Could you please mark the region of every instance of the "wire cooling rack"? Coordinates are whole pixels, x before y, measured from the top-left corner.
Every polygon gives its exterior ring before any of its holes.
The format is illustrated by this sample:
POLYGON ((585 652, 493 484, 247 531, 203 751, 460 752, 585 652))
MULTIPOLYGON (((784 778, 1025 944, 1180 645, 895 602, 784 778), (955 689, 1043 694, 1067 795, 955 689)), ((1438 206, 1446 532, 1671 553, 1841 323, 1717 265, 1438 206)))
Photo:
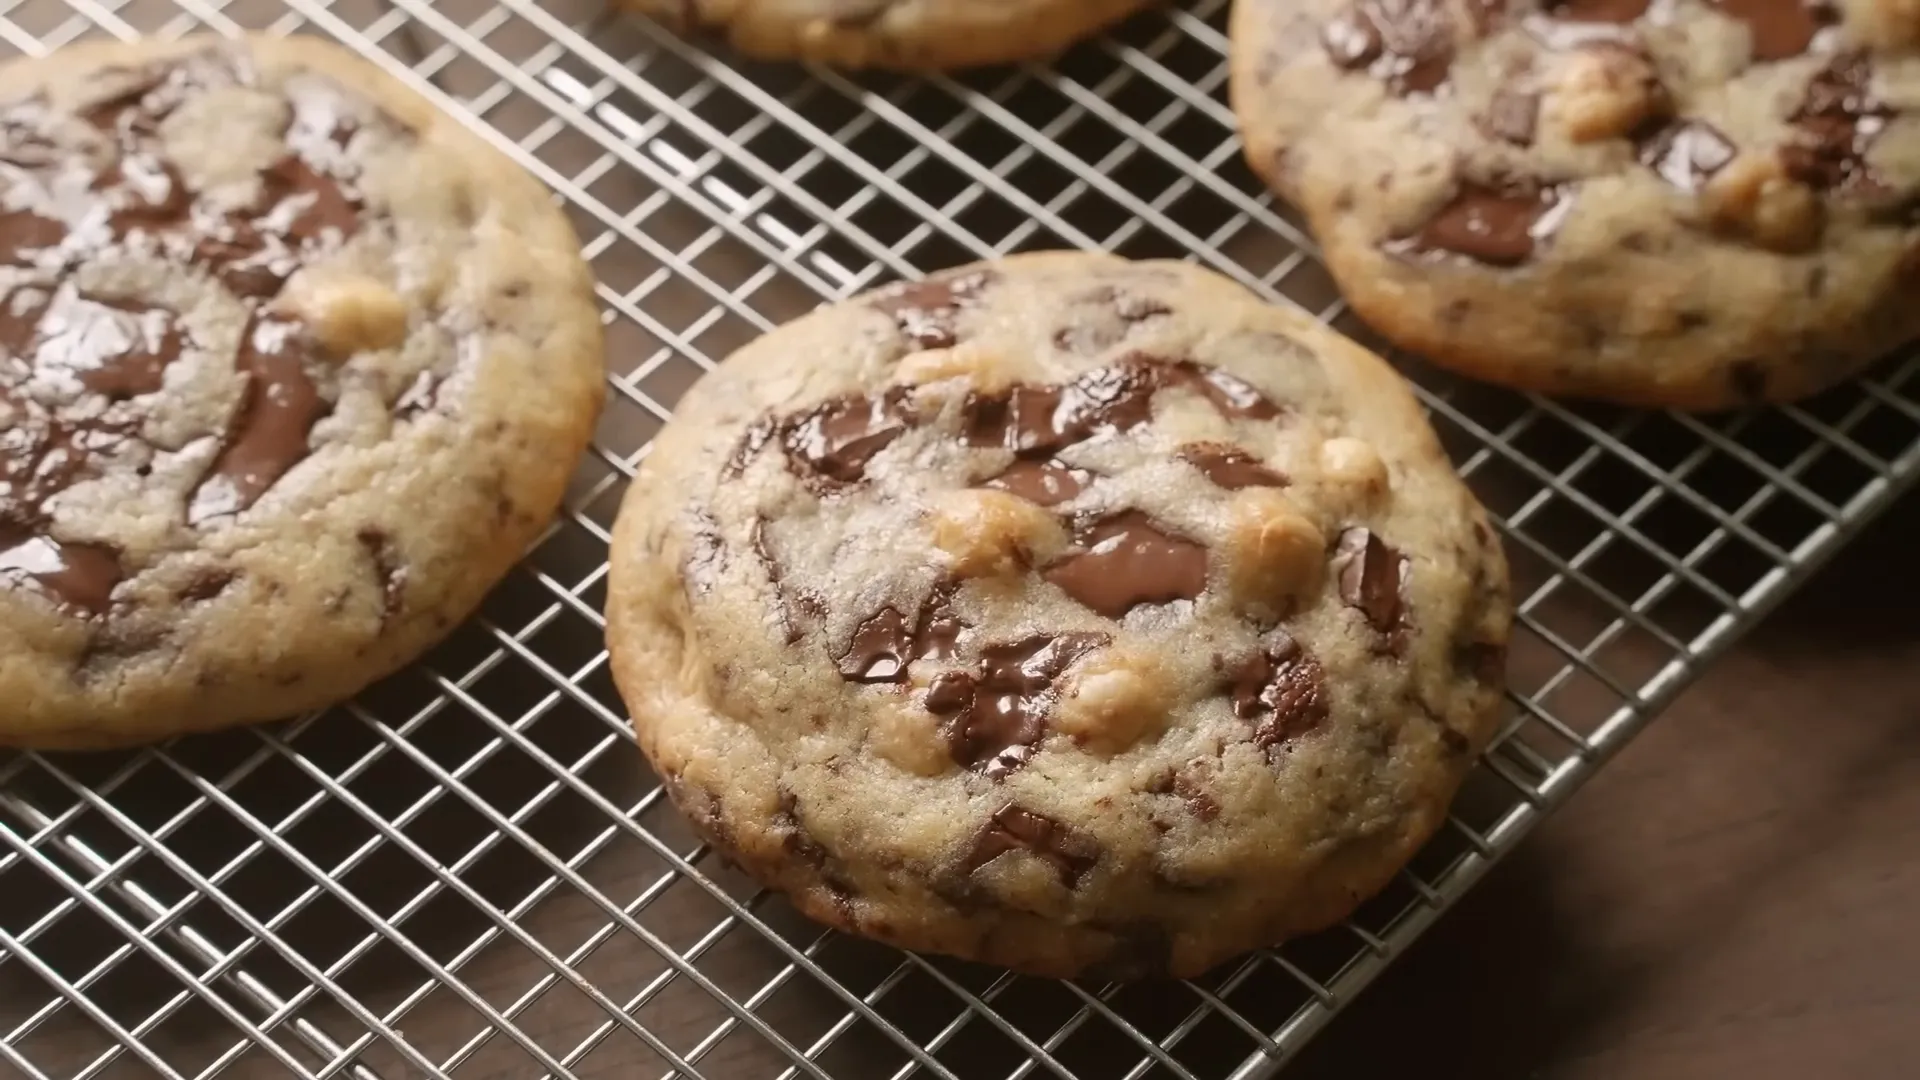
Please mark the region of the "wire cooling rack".
POLYGON ((1217 1080, 1268 1076, 1717 654, 1920 472, 1920 360, 1905 359, 1802 407, 1708 419, 1561 405, 1458 384, 1407 364, 1457 462, 1502 522, 1522 600, 1506 733, 1467 785, 1445 832, 1346 927, 1241 960, 1196 981, 1120 987, 1049 982, 898 953, 818 929, 723 865, 682 827, 632 747, 600 648, 606 536, 626 478, 686 386, 738 344, 828 298, 981 256, 1060 245, 1195 259, 1271 297, 1286 297, 1359 336, 1295 221, 1241 167, 1224 98, 1223 0, 1148 14, 1046 67, 949 78, 861 77, 736 61, 646 23, 552 0, 126 0, 0 0, 0 39, 32 54, 84 37, 266 29, 331 35, 465 116, 558 192, 582 233, 608 321, 612 402, 562 520, 474 620, 424 662, 339 710, 125 755, 0 757, 0 1072, 33 1077, 814 1077, 1145 1077, 1217 1080))

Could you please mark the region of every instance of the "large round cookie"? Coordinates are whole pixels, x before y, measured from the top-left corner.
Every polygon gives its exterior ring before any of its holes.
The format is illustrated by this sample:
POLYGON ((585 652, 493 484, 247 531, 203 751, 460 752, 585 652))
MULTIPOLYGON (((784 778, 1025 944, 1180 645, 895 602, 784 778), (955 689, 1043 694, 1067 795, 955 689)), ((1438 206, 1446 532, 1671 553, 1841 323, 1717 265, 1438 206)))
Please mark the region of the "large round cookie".
POLYGON ((920 71, 955 69, 1048 57, 1145 6, 1147 0, 773 0, 617 0, 628 7, 685 31, 714 31, 722 34, 733 48, 748 56, 770 60, 804 60, 843 67, 920 71))
POLYGON ((1330 924, 1383 884, 1429 834, 1495 720, 1510 612, 1502 550, 1403 384, 1384 363, 1298 313, 1267 306, 1227 281, 1185 264, 1048 253, 969 267, 825 308, 742 348, 690 392, 640 470, 614 531, 608 617, 613 670, 646 751, 678 805, 715 845, 820 920, 889 942, 1054 975, 1193 974, 1232 954, 1330 924))
POLYGON ((0 69, 0 459, 0 743, 95 747, 280 716, 339 700, 415 656, 470 610, 548 521, 587 438, 602 395, 599 323, 574 235, 542 189, 503 158, 378 70, 317 39, 194 39, 171 44, 85 44, 0 69))
POLYGON ((1842 379, 1920 332, 1920 16, 1907 0, 1717 0, 1237 0, 1232 23, 1232 95, 1251 165, 1306 214, 1335 276, 1356 311, 1392 340, 1469 375, 1526 388, 1656 406, 1705 409, 1798 398, 1842 379))

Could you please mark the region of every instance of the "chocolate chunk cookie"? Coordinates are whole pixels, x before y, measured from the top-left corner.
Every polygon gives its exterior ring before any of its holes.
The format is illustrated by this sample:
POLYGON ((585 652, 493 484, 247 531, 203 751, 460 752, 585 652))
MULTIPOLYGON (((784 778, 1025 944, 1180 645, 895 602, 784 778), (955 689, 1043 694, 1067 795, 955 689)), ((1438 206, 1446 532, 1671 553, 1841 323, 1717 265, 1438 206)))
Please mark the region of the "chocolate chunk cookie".
POLYGON ((1330 924, 1383 884, 1430 833, 1496 719, 1510 615, 1506 563, 1481 509, 1454 474, 1406 388, 1383 362, 1304 316, 1265 305, 1230 282, 1185 264, 1042 253, 973 266, 867 294, 796 321, 743 348, 690 392, 642 467, 615 526, 608 617, 613 670, 646 751, 676 802, 712 843, 819 920, 888 942, 1054 975, 1194 974, 1235 953, 1330 924))
POLYGON ((1028 0, 1019 4, 997 0, 617 0, 626 6, 684 31, 713 31, 722 34, 733 48, 749 56, 769 60, 805 60, 842 67, 921 71, 972 67, 1048 57, 1145 6, 1146 0, 1028 0))
POLYGON ((1332 271, 1356 311, 1388 338, 1465 374, 1518 387, 1653 406, 1708 409, 1794 399, 1832 385, 1920 332, 1920 20, 1906 0, 1246 0, 1232 14, 1232 93, 1251 165, 1307 216, 1332 271))
POLYGON ((413 658, 471 609, 551 517, 602 399, 599 322, 575 238, 542 189, 498 154, 379 71, 319 39, 79 45, 0 68, 0 704, 0 744, 70 747, 125 743, 294 713, 341 699, 413 658))

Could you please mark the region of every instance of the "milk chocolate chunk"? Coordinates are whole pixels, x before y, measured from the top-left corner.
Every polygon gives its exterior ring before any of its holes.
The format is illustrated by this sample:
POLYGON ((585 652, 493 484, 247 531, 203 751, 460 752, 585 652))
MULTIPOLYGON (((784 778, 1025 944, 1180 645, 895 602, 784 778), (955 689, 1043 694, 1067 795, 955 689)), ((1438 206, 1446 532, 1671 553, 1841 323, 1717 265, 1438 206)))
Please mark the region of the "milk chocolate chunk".
POLYGON ((1876 189, 1882 186, 1867 164, 1866 154, 1896 111, 1872 92, 1872 66, 1865 53, 1855 52, 1840 55, 1812 77, 1800 104, 1793 115, 1793 139, 1781 149, 1781 163, 1791 177, 1817 190, 1876 189))
POLYGON ((159 231, 184 225, 193 202, 193 195, 173 163, 155 153, 135 152, 126 154, 95 180, 95 189, 101 192, 114 208, 108 221, 117 234, 125 235, 136 230, 159 231))
POLYGON ((1172 364, 1170 380, 1200 393, 1223 415, 1231 419, 1270 420, 1280 417, 1283 410, 1250 383, 1228 372, 1188 361, 1172 364))
POLYGON ((1252 487, 1283 487, 1287 485, 1287 479, 1238 448, 1224 445, 1203 443, 1184 446, 1178 451, 1181 459, 1191 464, 1217 486, 1231 491, 1252 487))
POLYGON ((62 285, 39 317, 39 336, 32 362, 41 379, 57 373, 75 379, 83 388, 116 401, 161 390, 165 369, 181 355, 182 337, 172 312, 147 305, 88 296, 69 285, 62 285))
POLYGON ((977 838, 963 865, 965 872, 972 873, 1000 856, 1013 851, 1026 851, 1053 865, 1063 887, 1074 888, 1099 862, 1099 848, 1093 840, 1053 819, 1009 802, 998 810, 977 838))
POLYGON ((963 766, 1003 775, 1026 760, 1026 754, 1003 759, 1011 747, 1030 747, 1046 735, 1048 717, 1058 696, 1054 681, 1078 659, 1110 641, 1104 634, 1076 632, 1053 635, 1037 635, 1015 642, 986 647, 973 671, 943 673, 929 689, 925 702, 928 711, 947 718, 941 726, 954 761, 963 766))
POLYGON ((1445 5, 1438 0, 1361 0, 1323 25, 1321 39, 1330 59, 1338 66, 1351 70, 1363 70, 1384 81, 1397 94, 1430 93, 1445 83, 1454 54, 1452 30, 1445 5))
POLYGON ((1341 534, 1335 548, 1334 565, 1341 597, 1347 605, 1360 611, 1373 629, 1384 635, 1395 635, 1402 629, 1405 617, 1403 592, 1411 563, 1376 533, 1363 527, 1352 527, 1341 534))
POLYGON ((1099 434, 1128 431, 1150 420, 1153 394, 1160 384, 1156 371, 1147 365, 1124 362, 1087 371, 1067 384, 1056 386, 1016 386, 998 395, 971 395, 965 405, 966 440, 972 445, 1005 448, 1029 455, 1050 453, 1099 434))
POLYGON ((983 482, 981 486, 1001 490, 1042 506, 1051 506, 1070 500, 1083 491, 1093 478, 1091 473, 1050 458, 1038 460, 1017 460, 1000 473, 983 482))
POLYGON ((309 436, 314 424, 332 410, 305 368, 312 349, 300 322, 256 312, 243 332, 235 364, 245 381, 241 403, 210 469, 191 495, 187 513, 188 523, 196 525, 217 517, 239 513, 251 507, 272 485, 310 453, 309 436))
POLYGON ((1524 263, 1533 256, 1537 242, 1551 235, 1560 215, 1548 213, 1562 206, 1552 190, 1502 189, 1467 183, 1412 235, 1391 243, 1393 249, 1418 255, 1458 255, 1494 266, 1513 267, 1524 263))
POLYGON ((1316 659, 1293 639, 1281 634, 1276 641, 1230 668, 1227 674, 1232 711, 1240 719, 1257 721, 1253 737, 1256 744, 1266 750, 1311 731, 1328 718, 1330 706, 1324 670, 1316 659))
POLYGON ((109 612, 113 590, 125 576, 117 550, 102 544, 65 543, 0 522, 0 584, 16 586, 29 581, 50 598, 84 615, 101 616, 109 612))
POLYGON ((896 607, 888 606, 862 620, 856 627, 847 651, 838 659, 837 670, 848 681, 866 683, 898 683, 906 680, 908 663, 918 658, 942 659, 951 655, 963 625, 951 608, 951 586, 936 587, 920 607, 912 624, 896 607))
POLYGON ((848 396, 830 401, 781 424, 781 440, 790 464, 835 484, 853 484, 865 479, 865 468, 872 458, 906 431, 912 416, 904 388, 894 388, 876 396, 848 396))
POLYGON ((288 154, 266 168, 261 174, 262 190, 256 226, 300 245, 309 245, 323 241, 337 242, 351 237, 358 231, 361 205, 357 197, 350 195, 333 179, 317 171, 301 155, 288 154))
POLYGON ((875 309, 892 317, 900 333, 918 349, 947 348, 957 343, 957 320, 962 310, 993 282, 995 276, 987 272, 975 272, 962 275, 937 276, 920 281, 901 283, 878 292, 869 302, 875 309))
POLYGON ((0 263, 13 266, 32 266, 40 253, 59 246, 67 238, 68 230, 63 222, 23 209, 0 211, 0 263))
POLYGON ((1703 184, 1732 161, 1737 151, 1733 143, 1713 125, 1698 120, 1683 120, 1660 129, 1640 144, 1639 160, 1674 187, 1689 193, 1699 190, 1703 184))
POLYGON ((1046 579, 1089 608, 1109 618, 1119 618, 1138 605, 1196 599, 1206 586, 1207 554, 1205 547, 1166 531, 1142 511, 1130 510, 1093 522, 1077 531, 1075 539, 1082 550, 1056 561, 1044 571, 1046 579))

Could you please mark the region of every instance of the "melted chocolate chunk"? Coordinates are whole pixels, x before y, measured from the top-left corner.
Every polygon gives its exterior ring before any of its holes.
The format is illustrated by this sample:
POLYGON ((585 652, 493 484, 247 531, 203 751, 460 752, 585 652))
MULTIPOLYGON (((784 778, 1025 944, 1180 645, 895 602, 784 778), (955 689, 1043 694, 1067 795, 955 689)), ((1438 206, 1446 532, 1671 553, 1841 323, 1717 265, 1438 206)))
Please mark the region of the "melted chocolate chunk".
POLYGON ((1541 96, 1533 92, 1502 88, 1493 94, 1481 123, 1482 128, 1492 137, 1523 147, 1531 146, 1535 137, 1541 96))
POLYGON ((1179 457, 1195 467, 1214 484, 1229 491, 1253 487, 1285 487, 1288 482, 1287 478, 1269 468, 1250 455, 1234 447, 1218 444, 1190 444, 1179 449, 1179 457))
POLYGON ((384 627, 403 607, 408 574, 406 566, 394 549, 390 535, 375 527, 364 527, 357 532, 356 538, 370 560, 382 594, 382 607, 381 622, 384 627))
POLYGON ((299 256, 278 237, 269 237, 243 216, 231 216, 195 240, 190 259, 216 275, 227 288, 243 299, 266 299, 275 296, 300 264, 299 256))
POLYGON ((1810 80, 1801 104, 1791 118, 1795 128, 1793 141, 1781 149, 1781 162, 1790 176, 1818 190, 1877 190, 1883 186, 1866 163, 1866 154, 1896 111, 1871 92, 1872 68, 1866 53, 1852 52, 1837 57, 1810 80))
POLYGON ((1431 93, 1445 83, 1454 54, 1452 29, 1445 4, 1438 0, 1360 0, 1322 26, 1321 43, 1335 65, 1348 70, 1363 70, 1384 81, 1396 94, 1431 93))
POLYGON ((1058 696, 1054 681, 1082 656, 1109 643, 1104 633, 1065 633, 1056 635, 1038 635, 1016 642, 985 647, 972 672, 944 672, 929 688, 924 704, 928 711, 946 718, 941 727, 953 761, 998 780, 1025 763, 1031 755, 1027 750, 1046 734, 1048 717, 1058 696))
POLYGON ((1119 618, 1138 605, 1197 599, 1206 586, 1207 554, 1204 546, 1163 531, 1144 511, 1128 510, 1078 529, 1075 538, 1082 551, 1060 559, 1046 569, 1044 577, 1077 601, 1108 618, 1119 618))
POLYGON ((1223 370, 1207 367, 1191 361, 1182 361, 1173 365, 1169 381, 1188 387, 1206 398, 1222 415, 1232 419, 1270 420, 1280 417, 1282 410, 1251 384, 1223 370))
POLYGON ((256 312, 243 332, 234 366, 246 378, 242 401, 210 469, 194 489, 186 518, 193 525, 249 509, 274 483, 308 455, 310 429, 333 408, 307 373, 306 362, 312 350, 303 323, 256 312))
POLYGON ((1638 158, 1668 183, 1685 192, 1694 192, 1733 159, 1736 153, 1735 145, 1716 128, 1704 121, 1684 120, 1659 129, 1650 137, 1641 141, 1638 158))
POLYGON ((989 781, 1000 782, 1017 770, 1025 766, 1035 755, 1036 751, 1032 746, 1024 745, 1008 746, 978 768, 978 772, 989 781))
POLYGON ((1342 532, 1336 544, 1333 562, 1341 597, 1347 605, 1360 611, 1375 631, 1388 637, 1398 652, 1398 640, 1405 628, 1405 589, 1411 562, 1372 531, 1363 527, 1353 527, 1342 532))
POLYGON ((6 298, 0 321, 0 350, 25 364, 0 369, 0 504, 0 580, 14 587, 28 582, 58 602, 86 615, 106 614, 112 591, 125 574, 118 551, 105 544, 64 542, 53 538, 47 502, 66 488, 97 473, 96 459, 138 441, 138 419, 117 402, 159 389, 163 368, 180 354, 180 336, 170 311, 95 300, 64 284, 46 300, 20 292, 6 298), (103 409, 84 398, 74 406, 49 407, 23 391, 34 385, 67 392, 77 389, 109 398, 103 409), (24 379, 25 388, 7 384, 24 379))
POLYGON ((966 441, 971 445, 1009 449, 1026 456, 1050 455, 1067 446, 1101 435, 1132 430, 1151 419, 1153 397, 1162 388, 1183 387, 1204 396, 1214 408, 1229 418, 1272 419, 1281 415, 1281 409, 1248 383, 1231 374, 1190 361, 1169 361, 1133 352, 1114 363, 1085 372, 1068 383, 1055 386, 1017 386, 996 395, 970 395, 963 410, 966 441))
POLYGON ((951 609, 952 585, 936 586, 920 607, 913 625, 896 608, 888 606, 863 620, 856 628, 846 652, 838 659, 837 668, 844 680, 863 683, 898 683, 906 680, 908 663, 917 659, 943 659, 951 655, 964 624, 951 609))
POLYGON ((1464 183, 1453 197, 1412 235, 1393 243, 1395 249, 1421 255, 1457 254, 1492 266, 1510 267, 1522 264, 1532 256, 1538 241, 1546 239, 1559 224, 1561 208, 1566 206, 1552 190, 1498 189, 1464 183))
POLYGON ((157 136, 160 124, 193 94, 237 83, 252 73, 241 71, 234 53, 217 46, 137 69, 120 68, 116 70, 129 80, 124 89, 82 110, 81 117, 103 131, 117 134, 123 142, 150 139, 157 136))
POLYGON ((1000 808, 977 838, 963 865, 969 875, 1005 853, 1024 850, 1050 863, 1056 871, 1064 888, 1074 888, 1099 863, 1100 849, 1092 839, 1046 816, 1020 807, 1010 802, 1000 808))
POLYGON ((104 544, 66 543, 0 523, 0 582, 14 586, 30 581, 54 600, 85 615, 101 616, 109 611, 113 589, 125 577, 118 550, 104 544))
POLYGON ((1809 50, 1823 30, 1839 22, 1839 14, 1834 5, 1826 0, 1708 0, 1714 7, 1724 14, 1745 23, 1750 32, 1752 59, 1758 62, 1778 61, 1801 55, 1809 50))
POLYGON ((172 66, 161 64, 138 70, 121 68, 102 71, 97 77, 125 76, 131 80, 125 88, 79 111, 80 118, 102 131, 117 134, 123 138, 150 137, 157 133, 158 122, 171 112, 178 101, 160 99, 154 92, 172 77, 172 66), (156 98, 152 104, 148 104, 149 97, 156 98))
POLYGON ((60 246, 69 234, 65 223, 28 210, 9 210, 0 213, 0 263, 12 266, 32 266, 44 252, 60 246))
POLYGON ((86 389, 116 401, 161 390, 165 370, 181 354, 182 338, 173 312, 145 305, 90 297, 69 286, 62 286, 39 316, 39 338, 32 361, 42 378, 64 376, 73 378, 86 389))
POLYGON ((296 153, 281 158, 261 173, 262 193, 257 207, 258 227, 300 245, 309 246, 322 242, 339 243, 358 232, 361 203, 333 179, 321 173, 296 153))
POLYGON ((1226 673, 1233 713, 1243 720, 1258 720, 1254 733, 1254 742, 1263 749, 1271 749, 1312 730, 1328 719, 1330 706, 1324 671, 1316 659, 1294 640, 1282 635, 1277 642, 1230 668, 1226 673))
POLYGON ((1094 476, 1089 471, 1073 467, 1050 458, 1041 460, 1017 460, 1002 472, 983 482, 981 486, 1000 490, 1043 506, 1052 506, 1072 499, 1087 487, 1094 476))
POLYGON ((155 232, 176 227, 185 222, 193 201, 193 195, 174 165, 154 152, 128 153, 94 180, 94 189, 107 194, 107 201, 114 207, 108 222, 116 232, 123 235, 139 230, 155 232))
POLYGON ((1153 367, 1136 363, 1118 363, 1089 371, 1060 386, 1016 386, 998 395, 971 395, 964 405, 966 439, 971 445, 1003 448, 1026 454, 1047 454, 1102 433, 1129 431, 1150 420, 1152 396, 1161 384, 1153 367))
POLYGON ((876 454, 904 433, 913 417, 907 402, 907 389, 896 386, 875 397, 851 396, 832 400, 783 423, 780 427, 781 442, 790 463, 804 475, 811 475, 832 484, 855 484, 864 479, 866 466, 876 454))
POLYGON ((900 333, 919 349, 947 348, 957 343, 956 322, 961 312, 997 279, 991 271, 975 271, 963 274, 932 277, 921 281, 900 283, 877 291, 869 302, 874 309, 892 317, 900 333))

